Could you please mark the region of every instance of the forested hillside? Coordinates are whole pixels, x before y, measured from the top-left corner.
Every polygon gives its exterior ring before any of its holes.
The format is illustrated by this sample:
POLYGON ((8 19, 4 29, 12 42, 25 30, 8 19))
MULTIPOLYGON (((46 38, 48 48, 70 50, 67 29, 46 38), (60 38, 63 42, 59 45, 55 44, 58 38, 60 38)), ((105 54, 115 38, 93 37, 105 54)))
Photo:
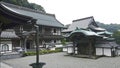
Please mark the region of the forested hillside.
POLYGON ((109 31, 112 32, 116 32, 114 31, 120 30, 120 24, 105 24, 98 22, 97 23, 100 27, 104 28, 109 31))
POLYGON ((44 8, 40 5, 38 5, 34 3, 29 3, 28 0, 3 0, 1 1, 5 2, 17 5, 29 8, 41 11, 41 12, 45 12, 44 8))

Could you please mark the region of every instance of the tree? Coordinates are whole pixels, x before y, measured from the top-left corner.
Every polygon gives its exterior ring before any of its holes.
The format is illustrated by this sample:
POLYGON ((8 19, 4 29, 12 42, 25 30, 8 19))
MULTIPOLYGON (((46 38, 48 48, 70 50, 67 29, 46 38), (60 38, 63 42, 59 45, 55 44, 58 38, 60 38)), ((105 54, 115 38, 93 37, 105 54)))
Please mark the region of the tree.
POLYGON ((115 38, 117 44, 120 44, 120 31, 117 31, 113 33, 113 37, 115 38))
POLYGON ((62 46, 63 45, 66 45, 66 39, 64 37, 61 41, 62 46))
POLYGON ((13 4, 25 7, 30 8, 36 10, 38 10, 45 13, 45 12, 44 8, 40 5, 38 5, 34 3, 29 3, 28 0, 0 0, 1 1, 13 4))
POLYGON ((98 25, 99 26, 106 29, 106 30, 110 32, 114 32, 120 29, 120 24, 105 24, 98 22, 96 22, 98 25))

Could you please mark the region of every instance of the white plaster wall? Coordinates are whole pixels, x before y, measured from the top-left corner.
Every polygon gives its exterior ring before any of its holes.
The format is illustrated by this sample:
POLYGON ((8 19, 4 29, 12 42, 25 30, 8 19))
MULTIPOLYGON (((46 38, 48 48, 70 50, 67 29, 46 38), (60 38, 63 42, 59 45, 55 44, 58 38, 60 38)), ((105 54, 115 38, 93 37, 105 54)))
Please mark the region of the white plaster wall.
POLYGON ((2 51, 2 44, 0 44, 0 51, 2 51))
POLYGON ((52 35, 61 35, 61 30, 56 28, 53 28, 51 32, 54 34, 52 35), (54 29, 56 29, 56 33, 54 33, 54 29))
MULTIPOLYGON (((111 56, 111 49, 109 48, 104 48, 103 52, 104 50, 104 55, 107 56, 111 56)), ((96 55, 103 55, 102 52, 102 48, 96 48, 96 55)))
MULTIPOLYGON (((56 40, 56 43, 61 43, 61 40, 56 40)), ((54 40, 51 40, 51 43, 54 43, 54 40)))
POLYGON ((75 54, 78 54, 78 51, 75 51, 75 54))
POLYGON ((12 51, 12 41, 10 40, 8 41, 1 41, 0 48, 0 52, 2 50, 2 46, 5 44, 7 44, 9 47, 9 51, 12 51))
POLYGON ((56 40, 56 43, 61 43, 61 40, 56 40))
POLYGON ((61 45, 55 45, 55 47, 63 47, 62 43, 61 45))
POLYGON ((61 29, 58 29, 57 33, 59 34, 57 35, 61 35, 61 29))
POLYGON ((68 47, 68 51, 66 52, 70 53, 73 53, 73 48, 72 47, 68 47))
POLYGON ((76 46, 75 49, 75 54, 78 54, 78 50, 77 52, 78 48, 76 46))
POLYGON ((120 50, 117 50, 118 56, 120 56, 120 50))
POLYGON ((65 48, 67 47, 63 48, 63 52, 67 52, 67 48, 65 48))
POLYGON ((10 52, 11 50, 12 52, 12 44, 8 44, 10 52))
MULTIPOLYGON (((9 51, 12 51, 12 44, 7 44, 9 47, 9 51)), ((2 46, 5 44, 1 44, 0 47, 0 51, 2 51, 2 46)))
POLYGON ((104 55, 107 56, 111 56, 111 49, 108 49, 104 48, 104 55))
POLYGON ((52 39, 50 43, 54 43, 54 39, 53 41, 52 39))
POLYGON ((54 48, 50 48, 50 50, 55 50, 55 46, 54 48))
POLYGON ((102 48, 96 48, 96 55, 102 55, 102 48))

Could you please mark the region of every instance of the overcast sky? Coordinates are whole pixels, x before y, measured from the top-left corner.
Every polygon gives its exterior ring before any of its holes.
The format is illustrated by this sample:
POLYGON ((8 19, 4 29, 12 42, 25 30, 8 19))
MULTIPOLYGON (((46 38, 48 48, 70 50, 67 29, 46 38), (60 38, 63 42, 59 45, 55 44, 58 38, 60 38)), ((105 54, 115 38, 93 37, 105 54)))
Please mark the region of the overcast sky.
POLYGON ((112 23, 116 23, 120 24, 120 0, 27 0, 30 2, 38 4, 42 6, 43 6, 47 13, 55 14, 57 19, 62 23, 66 25, 67 24, 71 24, 73 20, 74 20, 86 17, 93 16, 94 16, 95 21, 97 21, 107 24, 112 23))

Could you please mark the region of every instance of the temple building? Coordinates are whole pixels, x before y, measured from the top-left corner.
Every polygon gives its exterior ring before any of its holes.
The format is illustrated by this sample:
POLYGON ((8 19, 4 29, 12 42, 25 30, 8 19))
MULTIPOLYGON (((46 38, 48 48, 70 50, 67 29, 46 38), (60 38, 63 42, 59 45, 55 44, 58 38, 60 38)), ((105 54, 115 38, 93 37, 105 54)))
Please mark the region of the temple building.
POLYGON ((2 27, 1 31, 2 30, 7 29, 12 29, 14 30, 16 35, 19 37, 19 41, 14 41, 18 43, 18 44, 13 46, 17 47, 21 47, 25 49, 34 49, 36 44, 35 45, 36 30, 36 26, 39 27, 39 46, 42 47, 53 46, 61 44, 61 40, 63 37, 61 34, 61 32, 64 27, 64 25, 57 20, 54 14, 50 14, 41 12, 40 11, 27 8, 11 4, 3 2, 0 2, 0 27, 2 27), (7 24, 5 24, 1 22, 5 22, 7 24), (11 26, 15 26, 14 28, 11 26))
POLYGON ((93 17, 91 16, 92 17, 88 17, 80 19, 74 20, 72 24, 67 28, 69 29, 63 30, 63 33, 67 40, 68 40, 74 43, 68 45, 68 49, 67 53, 74 55, 72 56, 84 57, 91 58, 95 58, 99 56, 117 56, 118 54, 118 50, 116 49, 120 46, 116 44, 114 38, 112 38, 112 33, 98 26, 96 22, 95 22, 93 17))
POLYGON ((15 41, 19 41, 19 37, 16 35, 14 30, 10 30, 8 29, 4 31, 2 31, 1 36, 0 35, 1 41, 0 48, 1 52, 12 52, 12 51, 16 45, 20 45, 15 41))

